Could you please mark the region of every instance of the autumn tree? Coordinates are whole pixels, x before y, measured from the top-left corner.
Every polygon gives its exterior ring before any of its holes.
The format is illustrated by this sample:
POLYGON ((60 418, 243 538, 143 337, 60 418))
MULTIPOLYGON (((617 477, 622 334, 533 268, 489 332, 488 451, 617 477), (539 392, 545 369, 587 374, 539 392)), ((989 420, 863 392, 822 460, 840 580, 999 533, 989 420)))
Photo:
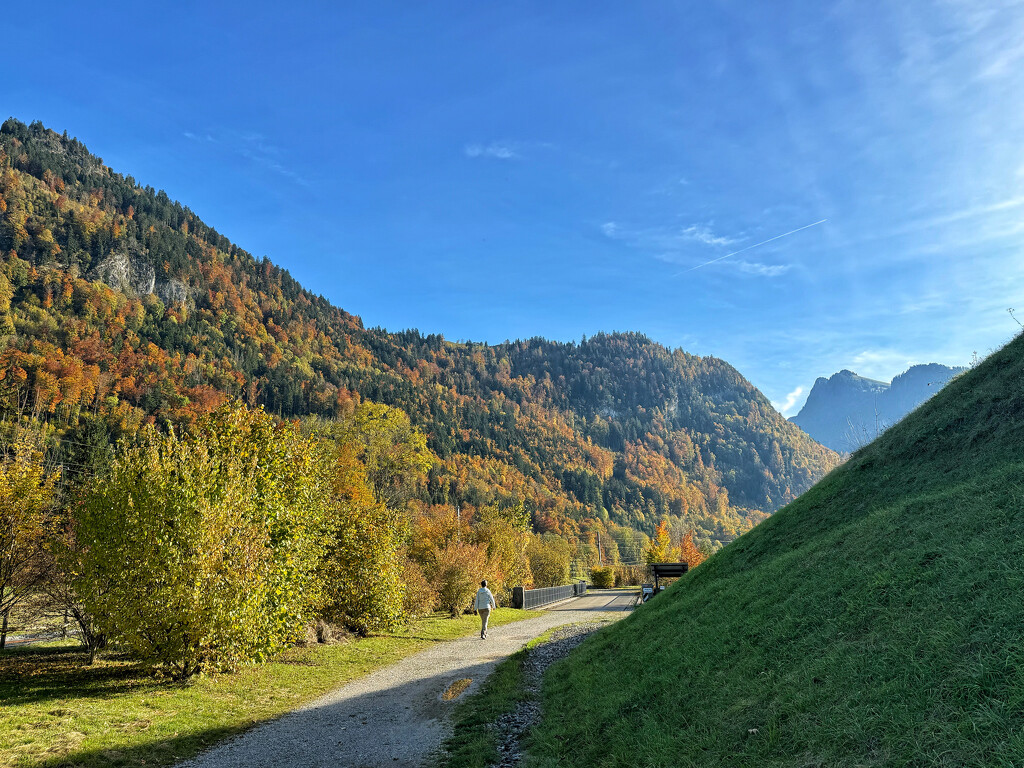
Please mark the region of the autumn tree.
POLYGON ((359 633, 396 628, 403 620, 405 591, 402 546, 405 533, 403 519, 375 498, 365 467, 358 459, 357 449, 349 444, 338 444, 333 460, 326 513, 326 551, 318 571, 318 581, 324 594, 323 616, 359 633))
POLYGON ((371 402, 364 402, 357 406, 351 416, 342 419, 332 433, 338 441, 351 446, 357 459, 364 465, 367 480, 376 500, 387 508, 401 509, 423 480, 433 461, 424 436, 412 426, 408 414, 397 408, 371 402))
POLYGON ((364 402, 355 408, 351 416, 322 431, 334 444, 326 517, 326 553, 320 567, 318 580, 325 592, 324 615, 358 632, 393 629, 403 621, 405 592, 403 547, 408 533, 407 502, 412 491, 423 479, 432 461, 423 436, 411 426, 407 415, 395 408, 364 402))
POLYGON ((656 528, 654 536, 651 540, 646 551, 646 562, 649 564, 655 563, 672 562, 676 552, 671 545, 671 540, 666 521, 660 521, 656 528))
POLYGON ((625 526, 609 525, 609 534, 617 544, 620 558, 624 563, 637 564, 645 561, 645 555, 649 542, 649 537, 641 532, 625 526))
POLYGON ((75 533, 83 554, 80 577, 88 609, 103 629, 143 659, 164 665, 175 678, 184 679, 206 668, 231 669, 244 662, 263 660, 299 634, 317 596, 312 575, 322 549, 323 468, 319 446, 262 412, 231 405, 202 420, 190 435, 161 434, 152 428, 145 429, 138 443, 122 449, 105 472, 94 480, 75 516, 75 533))
POLYGON ((427 577, 421 565, 412 559, 406 558, 404 565, 402 580, 404 589, 404 600, 403 605, 406 616, 410 619, 416 619, 428 615, 433 609, 438 597, 437 590, 427 577))
POLYGON ((438 591, 438 606, 455 618, 467 608, 481 581, 485 576, 488 563, 487 552, 483 545, 464 542, 449 542, 445 547, 435 553, 427 569, 429 579, 438 591))
POLYGON ((26 441, 18 440, 0 463, 0 622, 0 649, 5 648, 10 613, 44 577, 45 549, 48 533, 51 526, 50 511, 55 494, 56 473, 47 473, 44 467, 42 453, 26 441))
POLYGON ((106 633, 99 625, 87 605, 96 603, 93 591, 100 589, 101 585, 82 578, 84 553, 76 540, 72 526, 66 523, 55 528, 50 540, 48 556, 50 561, 47 576, 41 587, 47 598, 47 605, 50 615, 73 620, 78 628, 77 637, 89 655, 88 663, 93 664, 97 652, 106 647, 106 633))
POLYGON ((511 597, 512 588, 518 586, 530 586, 533 582, 527 551, 530 539, 530 516, 520 502, 514 505, 506 507, 490 506, 480 510, 475 531, 479 541, 486 546, 488 559, 486 576, 498 602, 507 604, 511 597))
POLYGON ((472 525, 476 517, 476 510, 472 508, 456 508, 446 505, 425 505, 412 502, 412 525, 407 550, 408 555, 421 565, 427 563, 434 551, 443 547, 450 541, 472 541, 475 536, 472 525))
POLYGON ((527 553, 533 578, 534 587, 548 587, 568 584, 570 579, 570 562, 572 554, 571 546, 565 539, 553 534, 542 534, 531 537, 527 547, 527 553))
POLYGON ((694 542, 693 530, 685 534, 679 546, 680 556, 680 561, 687 563, 690 569, 695 568, 706 559, 706 554, 699 549, 694 542))

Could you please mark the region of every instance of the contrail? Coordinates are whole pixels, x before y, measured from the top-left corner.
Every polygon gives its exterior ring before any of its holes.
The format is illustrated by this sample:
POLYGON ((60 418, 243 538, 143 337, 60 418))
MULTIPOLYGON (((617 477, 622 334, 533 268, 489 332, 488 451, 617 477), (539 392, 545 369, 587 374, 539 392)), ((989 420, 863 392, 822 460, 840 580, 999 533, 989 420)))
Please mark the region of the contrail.
POLYGON ((796 233, 828 221, 828 219, 823 219, 810 224, 806 225, 763 241, 724 255, 682 271, 676 275, 684 274, 733 256, 796 233))

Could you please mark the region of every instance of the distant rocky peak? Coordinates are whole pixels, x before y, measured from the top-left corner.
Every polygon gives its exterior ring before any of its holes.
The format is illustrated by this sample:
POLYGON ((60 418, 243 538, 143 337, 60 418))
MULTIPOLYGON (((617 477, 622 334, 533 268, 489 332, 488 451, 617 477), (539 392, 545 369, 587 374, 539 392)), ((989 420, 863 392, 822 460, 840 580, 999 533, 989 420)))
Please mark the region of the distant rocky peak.
POLYGON ((841 452, 850 452, 873 439, 935 393, 953 377, 966 369, 932 363, 915 365, 897 376, 890 383, 861 376, 848 369, 841 370, 827 379, 820 377, 816 380, 801 411, 790 419, 821 444, 841 452))

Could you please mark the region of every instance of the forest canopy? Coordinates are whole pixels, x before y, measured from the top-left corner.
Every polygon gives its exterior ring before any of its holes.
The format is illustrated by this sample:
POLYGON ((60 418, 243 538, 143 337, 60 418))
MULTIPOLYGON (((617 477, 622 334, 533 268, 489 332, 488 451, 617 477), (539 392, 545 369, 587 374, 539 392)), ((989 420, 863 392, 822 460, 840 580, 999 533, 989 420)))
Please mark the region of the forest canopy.
POLYGON ((0 130, 0 406, 9 419, 42 420, 52 425, 56 459, 73 474, 99 447, 151 424, 189 424, 234 398, 284 419, 343 417, 366 400, 401 409, 436 459, 416 495, 421 504, 473 508, 523 504, 535 531, 555 533, 586 547, 618 526, 650 534, 665 520, 677 542, 690 530, 705 549, 725 543, 807 488, 834 465, 837 458, 779 415, 756 389, 725 361, 667 349, 640 334, 598 334, 577 344, 534 339, 492 345, 452 342, 437 334, 364 328, 360 320, 298 284, 284 269, 240 249, 178 202, 107 167, 74 138, 10 119, 0 130))

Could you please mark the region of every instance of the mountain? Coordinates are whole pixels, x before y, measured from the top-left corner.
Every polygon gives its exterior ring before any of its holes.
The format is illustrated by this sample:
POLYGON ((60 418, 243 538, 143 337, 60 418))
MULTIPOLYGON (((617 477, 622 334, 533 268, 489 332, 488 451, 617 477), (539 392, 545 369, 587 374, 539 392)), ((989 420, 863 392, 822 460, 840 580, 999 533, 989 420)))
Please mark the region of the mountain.
POLYGON ((1024 335, 965 373, 789 505, 676 582, 666 592, 589 641, 549 672, 543 695, 544 722, 532 735, 534 765, 579 768, 586 766, 981 766, 1020 765, 1024 759, 1024 600, 1024 513, 1020 501, 1024 471, 1024 335))
POLYGON ((801 411, 790 419, 817 441, 836 451, 849 452, 872 440, 942 388, 951 379, 967 369, 962 367, 951 367, 933 363, 924 365, 915 365, 888 383, 862 377, 848 370, 843 370, 826 379, 817 379, 801 411))
POLYGON ((363 398, 401 407, 424 433, 438 460, 420 494, 423 503, 469 505, 526 503, 537 529, 585 539, 620 524, 649 532, 665 516, 677 530, 694 527, 703 543, 726 542, 810 486, 836 463, 837 457, 780 416, 759 391, 724 361, 668 349, 639 334, 599 334, 575 344, 535 339, 494 344, 453 342, 438 334, 365 328, 359 319, 305 288, 268 259, 254 259, 169 196, 112 171, 74 138, 10 119, 0 129, 0 402, 7 419, 45 420, 55 432, 58 457, 70 471, 88 471, 90 451, 147 421, 180 423, 236 397, 286 418, 336 416, 363 398))

